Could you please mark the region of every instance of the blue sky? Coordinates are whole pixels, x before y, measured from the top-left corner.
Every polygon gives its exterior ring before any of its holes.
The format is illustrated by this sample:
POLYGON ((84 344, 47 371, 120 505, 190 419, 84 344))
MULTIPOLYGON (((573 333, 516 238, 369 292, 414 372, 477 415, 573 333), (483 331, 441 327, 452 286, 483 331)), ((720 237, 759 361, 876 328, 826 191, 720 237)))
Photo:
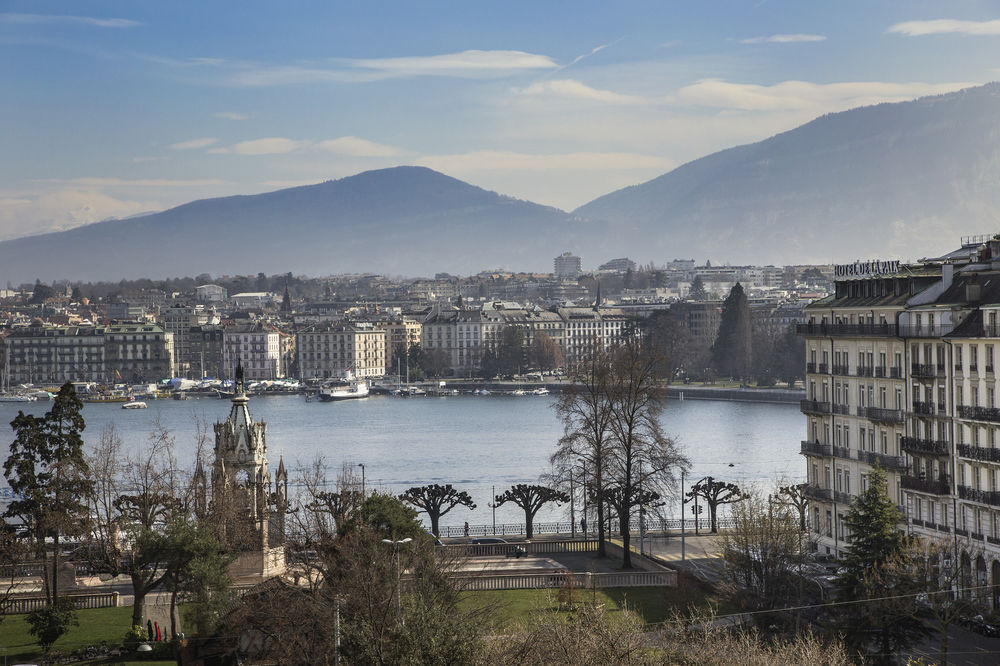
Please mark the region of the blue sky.
POLYGON ((729 146, 757 141, 826 113, 861 105, 945 92, 1000 79, 1000 3, 956 0, 949 2, 697 2, 329 2, 60 2, 0 0, 0 240, 165 208, 199 198, 267 191, 402 164, 422 164, 487 189, 570 210, 614 189, 648 180, 688 161, 729 146))

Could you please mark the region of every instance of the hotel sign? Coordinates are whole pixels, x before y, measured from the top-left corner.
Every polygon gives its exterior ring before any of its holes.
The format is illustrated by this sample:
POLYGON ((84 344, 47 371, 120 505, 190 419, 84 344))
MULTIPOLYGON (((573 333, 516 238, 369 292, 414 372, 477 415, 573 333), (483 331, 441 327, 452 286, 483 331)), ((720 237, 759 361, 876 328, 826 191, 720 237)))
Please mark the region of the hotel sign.
POLYGON ((852 264, 834 265, 834 276, 835 280, 874 277, 879 275, 892 274, 899 271, 900 264, 899 260, 872 260, 868 261, 858 261, 852 264))

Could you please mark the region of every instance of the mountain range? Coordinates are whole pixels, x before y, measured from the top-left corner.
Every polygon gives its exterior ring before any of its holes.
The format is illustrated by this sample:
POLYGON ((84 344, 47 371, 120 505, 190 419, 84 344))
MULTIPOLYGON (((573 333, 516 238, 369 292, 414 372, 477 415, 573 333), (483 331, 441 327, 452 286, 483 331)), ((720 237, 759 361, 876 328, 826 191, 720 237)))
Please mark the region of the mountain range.
POLYGON ((426 275, 442 271, 467 274, 494 267, 533 271, 551 271, 552 257, 566 250, 582 255, 588 267, 618 256, 659 263, 675 258, 766 264, 843 262, 872 257, 911 259, 955 248, 961 235, 996 231, 1000 207, 1000 84, 990 84, 949 94, 829 114, 761 142, 727 149, 685 164, 658 178, 599 197, 571 213, 493 193, 423 167, 399 167, 367 172, 338 180, 255 195, 200 200, 157 213, 0 243, 0 281, 68 278, 78 280, 287 272, 311 275, 371 271, 393 275, 426 275))

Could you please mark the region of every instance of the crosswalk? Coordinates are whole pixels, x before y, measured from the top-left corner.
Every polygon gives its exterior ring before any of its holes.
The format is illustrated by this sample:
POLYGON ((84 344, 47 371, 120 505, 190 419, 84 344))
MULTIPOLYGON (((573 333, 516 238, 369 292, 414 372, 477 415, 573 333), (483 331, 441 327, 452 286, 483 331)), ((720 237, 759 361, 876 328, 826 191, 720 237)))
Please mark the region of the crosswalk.
MULTIPOLYGON (((722 552, 700 552, 696 553, 687 553, 685 559, 718 559, 723 557, 722 552)), ((682 557, 680 553, 652 553, 659 559, 670 561, 681 561, 682 557)))

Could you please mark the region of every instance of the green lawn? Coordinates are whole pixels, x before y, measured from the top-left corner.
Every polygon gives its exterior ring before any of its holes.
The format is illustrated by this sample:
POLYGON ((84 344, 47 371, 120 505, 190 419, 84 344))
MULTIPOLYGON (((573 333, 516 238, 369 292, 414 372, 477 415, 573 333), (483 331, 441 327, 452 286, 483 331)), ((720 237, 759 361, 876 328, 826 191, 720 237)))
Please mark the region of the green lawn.
MULTIPOLYGON (((692 578, 682 574, 677 588, 653 587, 611 588, 592 590, 577 589, 573 591, 573 602, 601 604, 610 612, 620 612, 626 608, 636 613, 649 625, 660 623, 668 618, 673 610, 685 610, 692 606, 704 609, 715 606, 721 614, 735 611, 727 602, 716 595, 711 589, 692 578)), ((459 604, 465 610, 480 609, 490 614, 502 626, 530 621, 537 613, 560 612, 559 590, 548 589, 544 590, 525 590, 465 592, 459 604)))
MULTIPOLYGON (((75 626, 54 644, 53 651, 69 653, 75 650, 81 650, 91 645, 98 646, 104 639, 110 647, 119 646, 131 622, 132 606, 124 607, 82 610, 77 612, 79 626, 75 626)), ((0 660, 4 656, 3 648, 6 648, 6 663, 11 664, 33 659, 41 655, 41 650, 29 632, 24 615, 11 615, 5 617, 0 625, 0 660)), ((176 661, 156 662, 146 661, 142 664, 172 664, 176 661)), ((116 661, 112 663, 132 663, 116 661)))

